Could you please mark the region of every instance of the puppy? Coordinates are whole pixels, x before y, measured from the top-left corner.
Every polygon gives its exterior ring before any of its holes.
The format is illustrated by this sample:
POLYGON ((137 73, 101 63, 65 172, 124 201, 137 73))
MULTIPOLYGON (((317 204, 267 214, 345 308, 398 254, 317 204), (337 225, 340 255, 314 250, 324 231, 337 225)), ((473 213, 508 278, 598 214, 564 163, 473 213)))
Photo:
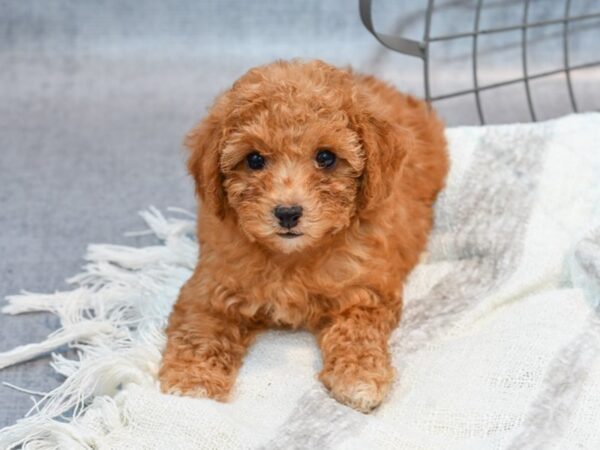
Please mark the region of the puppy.
POLYGON ((386 342, 401 316, 403 280, 417 262, 432 225, 432 205, 444 182, 448 164, 442 123, 425 103, 403 94, 372 77, 337 68, 320 61, 281 61, 250 70, 215 101, 206 118, 189 134, 186 143, 191 152, 188 165, 201 201, 198 217, 198 235, 201 251, 194 273, 181 290, 169 320, 166 346, 159 374, 162 392, 227 400, 246 350, 257 333, 269 327, 305 328, 315 334, 322 352, 323 368, 319 376, 336 400, 366 413, 381 403, 395 376, 386 342))

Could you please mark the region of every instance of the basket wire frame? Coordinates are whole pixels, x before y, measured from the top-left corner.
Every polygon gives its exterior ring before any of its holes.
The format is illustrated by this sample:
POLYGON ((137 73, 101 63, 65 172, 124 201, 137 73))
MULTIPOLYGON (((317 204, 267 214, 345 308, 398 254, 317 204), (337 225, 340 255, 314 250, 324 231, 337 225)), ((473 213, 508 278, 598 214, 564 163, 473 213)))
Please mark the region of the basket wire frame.
POLYGON ((402 37, 379 33, 375 30, 372 19, 372 0, 359 0, 359 9, 362 22, 368 30, 382 45, 397 52, 422 59, 425 98, 429 103, 441 100, 473 94, 480 124, 485 124, 486 120, 481 99, 481 92, 520 83, 524 84, 528 110, 532 121, 537 121, 537 116, 530 85, 531 81, 564 73, 570 105, 574 113, 579 111, 578 104, 574 91, 571 73, 576 70, 600 66, 600 60, 573 65, 570 64, 569 37, 571 24, 587 20, 600 19, 600 12, 571 16, 572 0, 566 0, 562 18, 534 21, 530 21, 530 8, 531 0, 523 0, 523 16, 520 24, 482 29, 480 25, 484 0, 476 0, 473 31, 431 36, 431 23, 435 8, 435 0, 428 0, 425 14, 424 33, 422 42, 402 37), (432 95, 430 77, 430 43, 453 40, 472 37, 471 56, 472 88, 460 90, 440 95, 432 95), (506 80, 482 85, 479 80, 478 54, 479 36, 488 35, 521 30, 521 66, 522 76, 506 80), (528 65, 528 31, 533 28, 562 24, 562 68, 531 74, 528 65))

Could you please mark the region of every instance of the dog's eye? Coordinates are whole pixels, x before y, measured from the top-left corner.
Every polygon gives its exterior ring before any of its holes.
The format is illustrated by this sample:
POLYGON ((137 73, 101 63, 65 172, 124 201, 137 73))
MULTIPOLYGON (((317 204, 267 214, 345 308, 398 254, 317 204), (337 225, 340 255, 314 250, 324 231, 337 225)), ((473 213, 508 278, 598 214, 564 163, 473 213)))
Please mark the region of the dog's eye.
POLYGON ((334 166, 336 162, 336 155, 328 149, 320 149, 317 153, 315 160, 320 168, 330 168, 334 166))
POLYGON ((259 152, 255 151, 247 155, 246 160, 248 167, 252 170, 260 170, 264 168, 265 164, 265 159, 259 152))

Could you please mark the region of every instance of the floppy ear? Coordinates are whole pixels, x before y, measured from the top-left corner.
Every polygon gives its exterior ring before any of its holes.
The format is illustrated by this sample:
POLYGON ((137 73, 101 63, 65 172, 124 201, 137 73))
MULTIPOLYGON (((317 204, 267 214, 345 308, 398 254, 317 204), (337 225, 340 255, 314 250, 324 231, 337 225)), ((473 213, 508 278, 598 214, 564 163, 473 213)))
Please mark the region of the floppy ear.
POLYGON ((225 134, 221 122, 216 115, 212 114, 206 118, 186 136, 185 144, 191 152, 188 161, 188 169, 195 181, 196 191, 204 206, 214 214, 221 218, 225 216, 226 202, 225 193, 223 187, 223 176, 219 167, 220 152, 225 134))
POLYGON ((396 177, 401 175, 401 167, 411 144, 412 136, 409 130, 405 129, 391 121, 381 113, 370 111, 368 107, 362 109, 354 119, 354 127, 359 136, 365 155, 365 168, 362 176, 358 202, 359 212, 369 211, 378 206, 380 202, 389 196, 395 184, 396 177))

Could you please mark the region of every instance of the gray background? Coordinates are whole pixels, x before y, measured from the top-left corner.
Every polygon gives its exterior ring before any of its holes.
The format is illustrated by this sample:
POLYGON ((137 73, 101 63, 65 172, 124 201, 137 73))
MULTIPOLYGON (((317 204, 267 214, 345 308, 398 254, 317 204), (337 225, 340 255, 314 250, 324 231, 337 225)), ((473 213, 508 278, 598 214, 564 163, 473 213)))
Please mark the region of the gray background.
MULTIPOLYGON (((124 237, 122 233, 142 227, 136 212, 150 205, 194 209, 193 189, 184 169, 185 153, 180 144, 185 133, 204 113, 215 95, 250 67, 280 58, 314 57, 379 75, 406 91, 422 95, 422 62, 384 49, 361 27, 356 0, 217 1, 199 0, 76 0, 0 0, 0 298, 22 290, 48 292, 69 288, 63 280, 79 271, 87 243, 102 242, 140 245, 148 241, 124 237)), ((436 94, 470 86, 470 39, 432 48, 432 83, 436 94)), ((480 69, 485 83, 520 75, 519 32, 482 41, 480 69)), ((0 352, 20 344, 41 340, 59 325, 53 317, 41 313, 22 316, 0 316, 0 352)), ((417 38, 422 34, 422 2, 375 1, 374 18, 379 29, 417 38)), ((528 119, 522 85, 485 95, 484 106, 491 122, 510 122, 528 119)), ((48 390, 61 381, 48 366, 49 357, 41 358, 0 372, 0 380, 35 390, 48 390)), ((533 71, 557 67, 561 62, 559 27, 531 34, 531 65, 533 71)), ((555 77, 532 87, 541 118, 552 117, 568 112, 564 77, 555 77)), ((433 24, 433 33, 467 30, 472 26, 474 1, 443 1, 433 24)), ((575 63, 600 56, 598 20, 573 33, 572 44, 575 63)), ((31 407, 29 396, 0 385, 0 427, 11 424, 31 407)), ((522 3, 514 0, 491 1, 482 18, 482 27, 514 22, 521 18, 522 3)), ((577 95, 584 109, 599 108, 599 70, 574 75, 577 95)), ((449 124, 474 123, 476 117, 472 97, 437 104, 449 124)), ((562 12, 564 1, 532 1, 532 18, 547 18, 562 12)), ((573 1, 574 11, 600 10, 599 0, 573 1)))

